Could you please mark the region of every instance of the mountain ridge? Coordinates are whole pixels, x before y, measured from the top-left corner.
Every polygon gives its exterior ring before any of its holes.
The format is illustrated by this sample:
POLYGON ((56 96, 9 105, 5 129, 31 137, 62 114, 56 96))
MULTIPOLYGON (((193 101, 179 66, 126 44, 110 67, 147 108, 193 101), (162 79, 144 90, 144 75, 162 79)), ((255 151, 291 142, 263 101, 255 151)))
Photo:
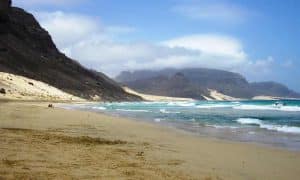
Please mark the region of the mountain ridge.
POLYGON ((131 72, 127 71, 121 72, 115 79, 119 82, 139 92, 157 95, 171 96, 198 99, 206 99, 203 97, 210 97, 211 90, 215 90, 222 94, 237 98, 246 99, 251 99, 257 96, 267 96, 293 98, 299 98, 300 94, 289 89, 285 86, 276 82, 257 82, 251 83, 247 81, 247 79, 240 74, 222 70, 203 68, 192 68, 176 69, 169 68, 157 71, 149 70, 139 70, 131 72), (173 80, 176 75, 180 74, 185 80, 181 81, 177 79, 173 80), (175 93, 173 88, 177 86, 178 88, 175 93), (155 86, 155 84, 160 84, 160 86, 155 86))

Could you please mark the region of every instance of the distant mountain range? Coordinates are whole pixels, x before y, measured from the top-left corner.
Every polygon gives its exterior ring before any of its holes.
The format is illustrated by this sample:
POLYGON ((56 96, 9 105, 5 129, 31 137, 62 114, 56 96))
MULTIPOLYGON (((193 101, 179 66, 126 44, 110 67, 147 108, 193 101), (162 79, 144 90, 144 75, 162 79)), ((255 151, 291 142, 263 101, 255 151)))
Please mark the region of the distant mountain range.
POLYGON ((118 84, 103 74, 98 72, 87 69, 74 60, 70 59, 60 52, 56 47, 47 31, 43 29, 32 15, 19 8, 11 7, 11 0, 0 0, 0 71, 19 75, 47 83, 69 93, 83 98, 96 100, 119 101, 127 101, 140 100, 140 97, 126 93, 118 84))
POLYGON ((116 78, 117 81, 130 88, 142 93, 165 96, 180 97, 199 99, 211 98, 214 99, 211 94, 212 91, 216 91, 225 95, 236 98, 249 99, 259 96, 266 96, 290 98, 300 98, 300 94, 293 91, 281 84, 274 82, 263 82, 249 83, 241 74, 221 70, 201 68, 189 68, 185 69, 166 69, 157 71, 145 70, 140 70, 132 72, 125 71, 121 73, 116 78))

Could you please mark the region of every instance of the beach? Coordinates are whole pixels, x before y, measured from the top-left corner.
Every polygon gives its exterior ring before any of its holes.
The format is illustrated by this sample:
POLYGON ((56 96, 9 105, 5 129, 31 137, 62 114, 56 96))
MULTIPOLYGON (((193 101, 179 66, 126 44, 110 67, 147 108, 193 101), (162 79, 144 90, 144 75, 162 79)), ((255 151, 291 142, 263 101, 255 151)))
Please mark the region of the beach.
POLYGON ((69 110, 58 108, 48 108, 48 103, 12 102, 0 102, 0 179, 135 179, 297 179, 300 175, 300 152, 254 144, 228 141, 205 137, 199 137, 170 128, 123 118, 110 116, 98 113, 75 110, 69 110))

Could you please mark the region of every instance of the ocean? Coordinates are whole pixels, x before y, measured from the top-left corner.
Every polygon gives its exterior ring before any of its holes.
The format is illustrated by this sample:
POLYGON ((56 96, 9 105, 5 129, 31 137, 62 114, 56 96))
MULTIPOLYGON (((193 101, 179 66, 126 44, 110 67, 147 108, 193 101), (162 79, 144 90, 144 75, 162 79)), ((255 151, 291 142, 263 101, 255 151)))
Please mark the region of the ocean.
POLYGON ((286 100, 270 101, 252 100, 250 101, 198 101, 176 102, 121 102, 73 105, 69 105, 68 108, 72 108, 91 111, 95 111, 123 117, 131 118, 140 121, 145 121, 154 123, 197 135, 235 141, 264 144, 283 148, 287 148, 291 150, 300 150, 300 100, 286 100))

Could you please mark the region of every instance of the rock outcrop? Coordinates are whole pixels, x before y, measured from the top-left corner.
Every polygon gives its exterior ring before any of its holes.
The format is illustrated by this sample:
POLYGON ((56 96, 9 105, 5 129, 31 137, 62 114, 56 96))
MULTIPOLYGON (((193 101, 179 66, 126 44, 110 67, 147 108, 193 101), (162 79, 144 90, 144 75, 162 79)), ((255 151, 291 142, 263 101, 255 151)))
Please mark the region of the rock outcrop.
POLYGON ((118 84, 101 73, 87 69, 74 60, 67 57, 58 50, 53 42, 51 37, 47 31, 41 27, 32 14, 29 13, 19 8, 11 7, 11 1, 7 0, 0 0, 0 7, 1 11, 0 16, 0 71, 19 75, 44 82, 64 91, 79 97, 88 99, 110 101, 127 101, 140 100, 139 97, 126 93, 118 84))

